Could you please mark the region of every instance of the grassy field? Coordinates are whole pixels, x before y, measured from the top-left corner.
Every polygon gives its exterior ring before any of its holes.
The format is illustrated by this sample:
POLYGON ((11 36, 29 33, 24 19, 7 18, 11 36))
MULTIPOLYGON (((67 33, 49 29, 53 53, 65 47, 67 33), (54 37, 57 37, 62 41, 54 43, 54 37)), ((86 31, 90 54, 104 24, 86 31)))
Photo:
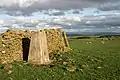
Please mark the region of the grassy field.
POLYGON ((71 39, 69 42, 71 47, 73 51, 66 53, 55 53, 51 55, 50 55, 52 60, 53 58, 55 62, 50 65, 44 66, 35 66, 28 64, 24 62, 15 62, 11 64, 5 65, 1 65, 0 68, 0 80, 120 80, 120 40, 116 38, 116 39, 110 40, 94 39, 90 38, 92 39, 71 39))

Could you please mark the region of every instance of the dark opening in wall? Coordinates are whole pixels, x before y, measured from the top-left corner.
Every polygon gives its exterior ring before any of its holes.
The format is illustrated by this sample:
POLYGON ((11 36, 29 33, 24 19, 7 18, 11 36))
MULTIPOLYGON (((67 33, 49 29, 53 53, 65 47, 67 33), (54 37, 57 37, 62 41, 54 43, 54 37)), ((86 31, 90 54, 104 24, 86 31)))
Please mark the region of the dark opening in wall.
POLYGON ((30 39, 28 38, 23 38, 22 41, 23 54, 23 59, 24 61, 28 61, 29 50, 30 44, 30 39))

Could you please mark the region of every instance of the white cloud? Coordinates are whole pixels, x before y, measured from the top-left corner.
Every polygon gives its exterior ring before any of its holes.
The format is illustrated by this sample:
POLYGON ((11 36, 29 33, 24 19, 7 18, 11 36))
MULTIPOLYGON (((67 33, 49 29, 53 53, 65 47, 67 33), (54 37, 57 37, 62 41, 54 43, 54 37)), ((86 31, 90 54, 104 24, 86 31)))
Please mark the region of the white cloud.
POLYGON ((28 7, 37 2, 40 2, 38 3, 42 4, 46 3, 46 1, 48 2, 50 0, 2 0, 0 3, 0 6, 7 7, 8 7, 12 6, 17 5, 21 8, 23 8, 28 7))
POLYGON ((0 20, 0 24, 4 24, 4 20, 0 20))

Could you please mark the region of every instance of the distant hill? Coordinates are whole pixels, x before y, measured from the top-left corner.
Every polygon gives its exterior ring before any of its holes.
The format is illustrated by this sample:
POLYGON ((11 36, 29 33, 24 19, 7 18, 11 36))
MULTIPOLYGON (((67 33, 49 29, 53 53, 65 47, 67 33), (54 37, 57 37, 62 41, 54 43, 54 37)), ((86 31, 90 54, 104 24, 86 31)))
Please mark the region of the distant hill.
POLYGON ((114 35, 112 36, 119 35, 120 35, 120 32, 86 32, 78 33, 74 32, 70 33, 72 32, 67 32, 67 35, 70 36, 86 36, 84 35, 89 36, 95 36, 108 35, 112 35, 110 36, 114 35))

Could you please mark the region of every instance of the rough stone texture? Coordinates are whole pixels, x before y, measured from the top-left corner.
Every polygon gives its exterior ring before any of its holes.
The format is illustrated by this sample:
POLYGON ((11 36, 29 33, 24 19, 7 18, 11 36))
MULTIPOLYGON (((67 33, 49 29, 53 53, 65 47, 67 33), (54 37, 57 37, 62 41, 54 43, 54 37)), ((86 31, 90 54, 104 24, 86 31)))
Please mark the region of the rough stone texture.
POLYGON ((68 40, 62 35, 64 35, 62 31, 59 29, 53 29, 49 30, 45 30, 47 38, 48 46, 48 51, 51 52, 56 52, 57 51, 64 52, 68 51, 68 47, 66 45, 65 40, 68 40))
POLYGON ((4 63, 2 64, 9 62, 13 62, 14 60, 18 60, 18 61, 22 60, 22 38, 27 37, 31 38, 30 37, 30 31, 25 31, 17 30, 19 31, 8 30, 8 31, 2 34, 1 34, 0 38, 1 36, 0 43, 0 63, 4 63))
MULTIPOLYGON (((5 63, 9 63, 15 61, 19 61, 23 60, 23 55, 22 40, 24 38, 29 38, 30 40, 32 32, 35 32, 33 31, 28 31, 30 30, 25 31, 19 30, 8 30, 8 31, 3 33, 3 34, 0 35, 0 63, 4 64, 5 63)), ((47 40, 48 50, 49 54, 51 52, 61 51, 59 52, 65 52, 69 50, 69 48, 70 47, 66 46, 65 40, 68 40, 64 37, 63 36, 63 31, 62 31, 59 29, 47 29, 45 30, 44 30, 46 34, 47 40)))

